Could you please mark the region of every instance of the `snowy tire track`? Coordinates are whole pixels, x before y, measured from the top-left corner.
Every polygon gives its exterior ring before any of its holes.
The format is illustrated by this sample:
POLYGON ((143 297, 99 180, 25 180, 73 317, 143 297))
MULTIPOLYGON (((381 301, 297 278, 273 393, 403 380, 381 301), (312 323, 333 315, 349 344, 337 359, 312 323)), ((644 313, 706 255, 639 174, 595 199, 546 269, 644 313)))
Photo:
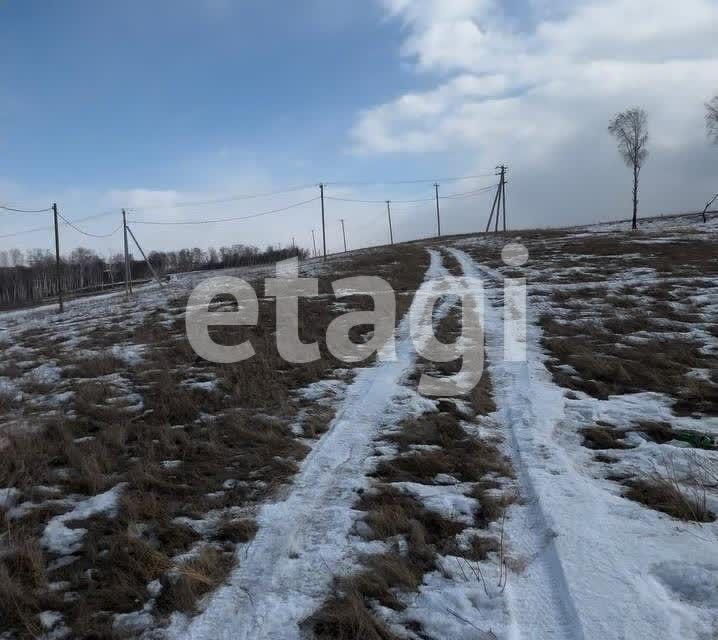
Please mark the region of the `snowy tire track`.
MULTIPOLYGON (((708 584, 718 584, 718 565, 705 566, 701 579, 694 577, 696 559, 715 557, 715 542, 696 524, 680 523, 625 499, 605 481, 596 480, 586 468, 582 448, 572 449, 565 436, 593 423, 596 417, 593 409, 574 403, 569 407, 562 387, 556 385, 544 364, 540 327, 533 323, 530 308, 527 330, 527 362, 515 363, 503 361, 503 314, 499 307, 487 303, 485 321, 488 360, 497 403, 512 441, 515 465, 527 504, 514 510, 507 526, 510 544, 526 561, 525 569, 513 575, 506 592, 511 619, 510 640, 570 639, 575 640, 615 640, 660 638, 713 638, 718 627, 718 620, 710 611, 712 599, 696 598, 694 583, 702 579, 708 584)), ((467 276, 484 277, 498 286, 486 287, 495 305, 502 303, 501 274, 477 264, 467 253, 449 248, 467 276)))
MULTIPOLYGON (((549 518, 545 512, 525 462, 525 457, 536 455, 535 451, 528 452, 521 434, 543 425, 550 430, 562 411, 563 399, 560 392, 546 405, 554 408, 551 414, 542 406, 543 412, 537 411, 530 393, 531 383, 528 363, 503 363, 503 315, 490 301, 485 306, 484 324, 489 362, 496 401, 505 424, 510 430, 511 444, 515 454, 514 460, 524 498, 529 502, 524 522, 514 524, 513 549, 534 560, 527 569, 528 584, 512 583, 507 591, 512 620, 510 631, 510 638, 542 638, 582 640, 584 636, 561 562, 553 542, 555 534, 549 518), (530 628, 530 635, 524 632, 530 628)), ((468 254, 453 248, 448 251, 458 260, 466 276, 480 278, 488 276, 495 283, 500 276, 496 272, 477 265, 468 254)), ((486 291, 491 295, 492 289, 487 286, 486 291)))
MULTIPOLYGON (((255 538, 243 551, 229 585, 222 588, 211 598, 205 611, 187 624, 183 618, 176 617, 169 632, 171 637, 199 640, 292 640, 300 637, 299 625, 330 592, 333 576, 339 568, 350 561, 348 540, 357 515, 351 509, 359 490, 366 487, 367 460, 372 456, 372 445, 384 425, 397 418, 394 400, 402 379, 413 367, 416 357, 409 333, 409 313, 399 323, 396 338, 396 358, 359 371, 328 431, 308 454, 285 499, 264 506, 258 517, 259 530, 255 538)), ((430 281, 446 274, 439 252, 431 251, 431 263, 420 290, 428 286, 430 281)))

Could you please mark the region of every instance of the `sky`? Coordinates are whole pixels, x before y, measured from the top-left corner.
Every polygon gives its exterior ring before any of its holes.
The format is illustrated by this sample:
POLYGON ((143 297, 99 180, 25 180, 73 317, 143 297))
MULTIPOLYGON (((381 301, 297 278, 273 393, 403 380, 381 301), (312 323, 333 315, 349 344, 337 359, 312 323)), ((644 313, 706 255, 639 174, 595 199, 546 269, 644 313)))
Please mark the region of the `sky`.
MULTIPOLYGON (((395 239, 404 240, 436 234, 434 180, 440 183, 442 233, 476 232, 485 226, 491 206, 495 166, 508 165, 508 226, 518 228, 576 224, 629 217, 631 209, 631 177, 606 129, 609 119, 620 110, 639 105, 649 113, 650 154, 642 174, 640 205, 643 216, 700 209, 718 189, 718 148, 706 139, 703 104, 718 92, 718 4, 713 0, 437 0, 125 0, 0 0, 0 205, 38 210, 57 202, 61 215, 89 234, 106 235, 118 229, 123 206, 136 236, 147 250, 251 244, 312 246, 312 228, 321 247, 320 182, 327 183, 325 209, 328 251, 342 249, 341 219, 345 220, 349 249, 389 241, 385 200, 391 199, 395 239), (286 208, 290 209, 243 220, 229 220, 286 208), (214 224, 173 224, 222 219, 214 224)), ((0 213, 0 249, 53 248, 51 215, 0 213)), ((87 236, 60 221, 62 252, 84 245, 103 255, 121 250, 121 232, 104 239, 87 236)))

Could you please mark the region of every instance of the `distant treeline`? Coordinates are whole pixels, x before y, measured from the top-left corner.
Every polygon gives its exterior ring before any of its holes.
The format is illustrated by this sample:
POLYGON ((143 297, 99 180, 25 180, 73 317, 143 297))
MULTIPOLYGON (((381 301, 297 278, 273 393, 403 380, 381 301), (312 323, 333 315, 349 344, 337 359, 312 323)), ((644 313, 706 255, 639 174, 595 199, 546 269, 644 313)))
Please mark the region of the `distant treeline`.
MULTIPOLYGON (((36 249, 27 251, 24 256, 20 250, 0 251, 0 309, 16 308, 40 303, 58 297, 55 256, 50 252, 36 249)), ((308 252, 294 247, 282 249, 270 246, 262 252, 255 247, 238 245, 217 250, 212 248, 206 251, 197 248, 166 252, 153 251, 147 257, 159 275, 206 269, 219 269, 272 263, 293 257, 306 258, 308 252)), ((108 287, 124 284, 125 279, 123 254, 117 254, 105 259, 88 249, 79 248, 61 259, 61 278, 63 293, 91 293, 108 287)), ((145 261, 131 257, 131 276, 134 281, 152 278, 151 271, 145 261)))
POLYGON ((257 247, 244 245, 234 245, 230 247, 223 247, 219 249, 211 248, 205 251, 199 248, 187 249, 165 252, 152 251, 148 256, 150 263, 157 269, 164 273, 178 273, 196 270, 232 268, 272 263, 295 257, 305 259, 310 255, 307 251, 294 247, 283 248, 268 246, 264 251, 260 251, 257 247))

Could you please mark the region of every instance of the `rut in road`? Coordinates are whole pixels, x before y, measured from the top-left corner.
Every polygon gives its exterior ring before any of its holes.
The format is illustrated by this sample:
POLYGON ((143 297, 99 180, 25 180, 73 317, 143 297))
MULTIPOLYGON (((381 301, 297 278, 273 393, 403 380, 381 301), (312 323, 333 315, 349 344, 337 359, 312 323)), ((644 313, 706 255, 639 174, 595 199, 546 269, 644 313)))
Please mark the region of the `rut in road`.
POLYGON ((555 390, 557 397, 545 398, 538 406, 528 362, 505 362, 503 350, 504 342, 504 327, 502 310, 494 304, 502 304, 501 275, 478 264, 466 253, 452 247, 448 251, 458 260, 465 276, 482 279, 489 300, 484 306, 484 326, 487 348, 487 358, 500 419, 509 431, 510 442, 523 498, 528 502, 520 518, 514 516, 507 525, 510 531, 510 540, 513 550, 532 560, 521 577, 513 576, 506 591, 510 620, 509 637, 516 640, 583 640, 584 634, 554 540, 555 534, 528 469, 527 457, 536 457, 533 435, 539 430, 550 432, 562 413, 563 399, 560 390, 555 390))
MULTIPOLYGON (((328 430, 305 459, 284 500, 265 505, 258 516, 259 529, 255 538, 243 551, 229 584, 218 591, 211 599, 206 610, 186 626, 177 619, 170 630, 170 636, 195 640, 294 640, 300 637, 299 625, 331 591, 333 574, 340 568, 351 563, 348 540, 357 515, 351 508, 356 499, 358 490, 368 487, 366 475, 373 451, 372 446, 386 424, 396 422, 408 409, 395 401, 403 377, 414 368, 416 354, 409 335, 409 314, 405 314, 396 332, 396 360, 379 361, 376 365, 359 371, 328 430)), ((431 281, 447 275, 439 252, 430 250, 431 263, 419 292, 427 288, 431 281)))

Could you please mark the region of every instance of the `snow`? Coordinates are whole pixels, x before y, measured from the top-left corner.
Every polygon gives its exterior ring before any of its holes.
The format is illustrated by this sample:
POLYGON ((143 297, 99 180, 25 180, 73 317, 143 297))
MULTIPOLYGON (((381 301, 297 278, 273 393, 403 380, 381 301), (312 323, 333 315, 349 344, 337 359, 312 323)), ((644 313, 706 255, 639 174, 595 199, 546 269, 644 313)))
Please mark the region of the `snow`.
POLYGON ((14 507, 20 494, 19 490, 15 488, 5 488, 0 490, 0 510, 8 510, 13 507, 14 507))
MULTIPOLYGON (((686 590, 685 576, 691 573, 696 558, 715 559, 717 526, 682 523, 622 498, 609 482, 593 478, 585 452, 566 435, 592 423, 596 414, 585 405, 577 412, 570 411, 562 389, 555 384, 545 367, 540 345, 540 329, 531 322, 527 342, 528 358, 526 363, 506 363, 501 357, 503 327, 500 309, 487 304, 486 333, 491 373, 502 422, 510 428, 513 454, 527 504, 513 508, 506 528, 511 548, 529 561, 525 572, 511 577, 506 591, 515 637, 585 639, 664 638, 710 638, 715 631, 715 614, 703 599, 700 606, 686 603, 664 584, 669 583, 686 590), (663 568, 658 582, 656 570, 659 566, 663 568)), ((630 422, 633 410, 655 411, 659 403, 654 395, 643 398, 639 395, 591 402, 603 408, 603 413, 630 422)), ((465 252, 453 251, 467 273, 500 283, 495 271, 477 265, 465 252)), ((700 584, 715 584, 718 574, 715 565, 702 564, 700 584)), ((497 301, 502 293, 497 286, 492 295, 497 301)))
POLYGON ((63 556, 74 554, 82 549, 83 539, 88 530, 80 528, 69 528, 66 523, 85 520, 93 516, 100 515, 114 516, 117 510, 118 502, 125 485, 121 484, 108 491, 79 502, 71 511, 54 517, 49 521, 44 530, 41 540, 42 546, 50 552, 63 556))
POLYGON ((35 381, 42 384, 57 384, 62 378, 62 369, 49 363, 45 363, 31 370, 28 375, 35 381))
POLYGON ((64 619, 61 613, 50 611, 42 611, 39 615, 40 622, 44 629, 50 630, 57 625, 64 619))
MULTIPOLYGON (((718 616, 718 525, 684 523, 622 498, 620 485, 603 477, 601 468, 580 442, 579 430, 601 420, 625 426, 645 419, 669 422, 676 429, 718 434, 718 418, 673 416, 671 397, 654 393, 638 393, 599 400, 576 391, 570 399, 546 369, 537 316, 551 304, 539 296, 531 297, 526 363, 508 363, 503 360, 502 276, 499 270, 480 266, 465 252, 453 251, 467 275, 482 277, 493 306, 486 304, 487 364, 496 393, 497 413, 491 417, 506 438, 506 448, 514 462, 523 500, 510 509, 505 532, 514 568, 505 589, 498 587, 498 564, 494 557, 473 567, 487 578, 481 583, 461 558, 440 557, 440 570, 427 575, 417 595, 407 595, 405 612, 384 612, 399 637, 405 637, 407 621, 420 622, 427 637, 456 639, 611 640, 662 638, 694 640, 715 639, 718 616)), ((403 417, 436 411, 436 403, 402 386, 416 361, 404 321, 397 331, 397 362, 383 362, 358 372, 353 381, 327 379, 296 393, 304 401, 337 404, 337 416, 303 463, 295 481, 278 500, 262 507, 257 519, 260 529, 254 541, 238 549, 238 566, 227 585, 208 598, 204 612, 193 620, 175 614, 168 636, 178 638, 244 638, 296 640, 301 636, 297 625, 331 593, 333 575, 354 570, 361 551, 375 552, 353 535, 361 528, 361 515, 352 510, 358 491, 371 486, 367 476, 380 455, 396 456, 394 447, 376 445, 403 417)), ((618 253, 615 257, 563 254, 576 260, 577 267, 527 266, 530 293, 595 289, 596 300, 628 283, 690 285, 692 277, 665 277, 640 265, 641 254, 618 253), (616 260, 626 267, 607 281, 600 273, 601 262, 616 260)), ((22 327, 0 330, 5 344, 16 331, 53 324, 57 335, 68 338, 64 348, 83 342, 78 330, 88 315, 102 317, 131 312, 129 324, 210 273, 176 277, 166 290, 146 286, 129 306, 118 293, 69 303, 65 318, 57 323, 53 307, 0 315, 0 323, 22 319, 22 327)), ((100 514, 114 515, 122 484, 107 492, 84 500, 61 501, 72 510, 49 521, 41 542, 49 552, 61 555, 50 567, 60 567, 75 561, 86 532, 66 525, 100 514)), ((638 252, 643 246, 708 236, 718 230, 718 216, 705 225, 695 225, 695 220, 672 218, 643 221, 639 233, 628 236, 626 222, 582 228, 573 237, 613 234, 638 252)), ((433 486, 396 483, 438 514, 468 523, 478 503, 454 477, 437 477, 433 486)), ((668 450, 681 470, 691 457, 714 461, 716 453, 684 448, 681 442, 660 446, 634 433, 627 438, 635 448, 622 453, 612 472, 647 470, 668 450)), ((11 345, 5 353, 26 361, 27 376, 52 385, 60 382, 61 370, 53 363, 33 362, 34 352, 11 345)), ((138 634, 154 625, 147 608, 115 618, 116 630, 138 634)), ((718 308, 718 288, 685 299, 699 304, 706 323, 713 322, 718 308)), ((142 363, 143 346, 123 344, 110 349, 132 367, 142 363)), ((32 508, 32 502, 15 506, 18 495, 13 489, 1 489, 0 507, 16 515, 32 508)), ((703 330, 687 325, 707 353, 715 353, 718 341, 703 330)), ((496 257, 498 244, 476 237, 453 245, 483 249, 496 257)), ((211 514, 205 519, 183 521, 204 534, 216 524, 211 514)), ((444 272, 436 250, 424 287, 444 272)), ((329 273, 333 267, 319 262, 301 266, 304 274, 329 273)), ((62 619, 43 611, 45 628, 60 633, 62 619)), ((17 382, 0 378, 0 390, 17 393, 17 382)), ((133 403, 138 399, 117 379, 118 392, 133 403)), ((215 383, 199 377, 189 385, 211 390, 215 383)), ((161 583, 147 585, 151 598, 159 596, 161 583)), ((467 430, 482 434, 481 425, 466 425, 467 430)), ((560 242, 544 241, 544 245, 563 250, 560 242)), ((254 272, 273 274, 272 265, 254 272)), ((166 460, 167 469, 181 462, 166 460)), ((59 392, 52 401, 68 399, 59 392)), ((638 306, 645 298, 632 296, 638 306)))
MULTIPOLYGON (((193 639, 299 639, 299 622, 310 615, 331 589, 333 572, 342 567, 349 569, 353 563, 348 546, 348 539, 358 516, 352 509, 358 490, 368 488, 366 473, 372 451, 371 446, 382 426, 396 422, 402 414, 412 410, 412 406, 397 403, 395 398, 400 382, 413 366, 416 356, 411 344, 407 315, 397 330, 396 361, 381 361, 373 367, 360 370, 348 388, 330 428, 305 459, 287 495, 283 500, 265 505, 257 517, 259 529, 255 538, 239 555, 239 568, 232 574, 229 585, 218 590, 210 600, 205 611, 189 622, 182 616, 175 614, 169 637, 193 639)), ((444 273, 438 252, 432 252, 431 264, 422 288, 429 287, 431 281, 444 273)))
POLYGON ((478 501, 465 495, 467 487, 453 483, 437 486, 408 482, 394 482, 391 486, 415 497, 421 501, 426 508, 448 519, 469 525, 473 524, 475 515, 478 505, 478 501))

